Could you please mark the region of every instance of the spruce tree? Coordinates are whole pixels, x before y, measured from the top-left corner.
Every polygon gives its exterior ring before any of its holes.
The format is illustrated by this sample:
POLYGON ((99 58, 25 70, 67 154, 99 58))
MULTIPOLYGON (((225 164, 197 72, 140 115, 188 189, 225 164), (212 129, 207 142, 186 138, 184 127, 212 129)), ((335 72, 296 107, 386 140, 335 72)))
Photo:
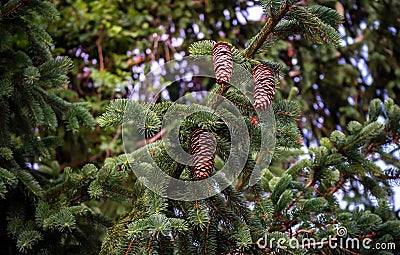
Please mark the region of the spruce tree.
MULTIPOLYGON (((75 249, 83 250, 79 247, 85 240, 92 239, 93 245, 87 240, 87 248, 91 247, 93 252, 98 245, 92 222, 88 224, 91 215, 96 214, 73 197, 82 195, 79 181, 80 177, 66 171, 62 175, 58 163, 54 161, 51 168, 38 167, 42 162, 53 159, 55 147, 62 145, 63 139, 57 132, 63 125, 68 132, 77 133, 82 124, 92 128, 95 122, 89 111, 86 103, 78 102, 67 102, 59 94, 68 84, 67 74, 72 68, 72 61, 65 57, 53 57, 51 53, 52 39, 45 29, 45 22, 49 22, 58 17, 58 13, 51 3, 44 1, 0 1, 0 171, 0 254, 48 254, 71 253, 75 249)), ((87 166, 79 172, 89 174, 91 167, 87 166)))
MULTIPOLYGON (((394 214, 388 201, 391 192, 391 187, 400 176, 398 161, 395 156, 398 146, 400 108, 390 99, 383 102, 378 99, 371 101, 368 114, 368 120, 362 123, 355 121, 348 123, 347 130, 336 130, 328 137, 320 139, 318 147, 310 147, 306 153, 302 148, 302 142, 296 121, 300 113, 296 98, 297 90, 293 88, 288 98, 276 98, 270 107, 274 95, 273 78, 282 74, 283 66, 266 58, 261 58, 264 47, 274 47, 275 42, 290 35, 299 35, 318 45, 338 46, 340 37, 336 30, 343 19, 336 11, 325 6, 304 1, 261 1, 267 18, 265 25, 249 42, 248 46, 242 51, 232 46, 232 60, 251 73, 256 67, 254 101, 248 101, 235 87, 227 85, 226 79, 217 77, 230 77, 230 64, 224 65, 218 61, 223 52, 214 53, 215 49, 222 42, 200 41, 193 44, 188 51, 195 57, 206 56, 213 57, 217 79, 212 91, 229 100, 237 106, 245 119, 251 139, 250 152, 242 172, 236 180, 218 194, 208 198, 191 201, 182 201, 165 198, 144 187, 148 176, 135 180, 133 210, 120 219, 108 232, 102 247, 101 254, 293 254, 395 254, 394 246, 400 243, 400 222, 394 214), (252 185, 249 178, 255 169, 256 162, 269 160, 260 152, 261 134, 266 123, 256 117, 260 112, 255 108, 266 108, 273 111, 276 129, 276 147, 271 155, 273 163, 264 170, 260 181, 252 185), (349 183, 365 189, 366 199, 374 210, 358 208, 351 212, 340 208, 341 201, 336 195, 340 192, 348 193, 347 187, 349 183), (351 247, 338 245, 352 237, 361 242, 369 237, 372 248, 375 243, 384 243, 388 245, 386 250, 369 249, 365 246, 351 247), (371 158, 378 154, 394 167, 380 169, 371 158), (337 239, 335 247, 329 246, 329 237, 337 239), (272 241, 263 245, 258 243, 259 239, 272 241), (265 66, 265 72, 257 71, 258 66, 265 66), (388 145, 396 147, 390 151, 385 150, 388 145), (303 242, 312 237, 315 243, 303 242), (292 247, 293 239, 300 245, 292 247)), ((221 119, 209 114, 196 114, 183 123, 179 131, 180 142, 187 152, 192 151, 196 162, 201 161, 200 167, 195 164, 192 168, 173 161, 168 155, 165 144, 156 138, 163 132, 161 123, 171 103, 166 101, 141 104, 122 99, 112 102, 100 120, 100 125, 106 127, 132 122, 145 134, 156 134, 149 144, 130 153, 120 156, 117 161, 149 172, 155 167, 141 161, 149 150, 156 165, 164 172, 176 178, 196 180, 196 176, 190 177, 190 173, 203 169, 208 173, 212 158, 223 161, 227 159, 225 153, 233 143, 221 119), (211 132, 216 139, 217 146, 216 155, 210 154, 211 149, 199 138, 193 139, 192 133, 211 132), (145 124, 134 119, 146 116, 145 124), (204 156, 197 156, 203 146, 204 156)), ((189 106, 179 105, 183 115, 191 109, 201 110, 202 106, 193 103, 189 106)), ((215 164, 214 173, 221 169, 215 164)), ((158 181, 159 176, 150 176, 158 181)), ((225 61, 231 58, 225 55, 225 61)))
MULTIPOLYGON (((285 67, 265 57, 262 52, 280 39, 293 35, 301 35, 320 47, 333 47, 338 45, 340 38, 336 30, 342 19, 334 10, 310 1, 261 1, 267 18, 265 25, 250 41, 243 51, 231 44, 201 40, 190 47, 189 52, 195 58, 206 56, 212 58, 214 46, 219 44, 230 45, 232 61, 250 74, 260 66, 266 67, 268 75, 258 72, 254 75, 255 93, 253 101, 249 100, 236 88, 225 81, 231 65, 221 65, 227 75, 213 86, 212 91, 230 101, 239 109, 251 138, 243 170, 231 185, 211 197, 190 201, 168 199, 145 187, 146 179, 132 173, 135 168, 145 172, 155 167, 142 161, 141 157, 150 151, 155 164, 165 173, 177 179, 194 180, 217 173, 225 163, 234 144, 227 130, 234 121, 226 124, 219 118, 204 111, 204 105, 174 104, 165 100, 143 104, 124 99, 113 100, 99 120, 101 127, 115 127, 132 122, 140 128, 148 143, 135 151, 105 160, 101 167, 89 163, 81 168, 60 168, 55 160, 49 168, 40 163, 54 159, 54 147, 62 145, 63 136, 56 132, 63 128, 73 133, 79 131, 82 124, 92 128, 95 124, 85 103, 64 101, 62 92, 68 82, 66 74, 72 67, 71 61, 64 57, 53 58, 50 49, 52 43, 44 24, 57 17, 57 11, 49 2, 41 1, 1 1, 0 10, 0 60, 0 151, 0 254, 276 254, 396 254, 394 249, 379 250, 328 246, 324 238, 332 237, 355 238, 360 241, 371 238, 371 248, 376 243, 396 244, 399 250, 400 236, 400 222, 395 216, 388 201, 392 186, 400 178, 399 165, 396 155, 400 130, 400 108, 390 98, 383 102, 377 99, 371 101, 366 122, 349 122, 346 130, 337 130, 319 141, 319 145, 304 150, 296 119, 301 115, 295 88, 287 98, 282 98, 271 89, 273 83, 278 87, 279 76, 284 73, 285 67), (182 116, 194 109, 201 111, 183 122, 178 135, 183 148, 194 155, 194 168, 172 160, 166 152, 166 145, 158 139, 163 135, 162 119, 173 104, 182 116), (365 189, 363 202, 371 205, 372 210, 342 210, 337 195, 340 191, 349 199, 348 184, 365 189), (260 151, 262 134, 268 126, 262 112, 273 115, 275 142, 274 151, 260 151), (112 201, 130 208, 116 219, 108 218, 97 204, 112 201), (272 163, 263 169, 260 182, 252 183, 250 178, 258 162, 272 163), (256 243, 265 236, 274 241, 261 249, 256 243), (381 169, 374 161, 374 157, 382 159, 389 168, 381 169), (311 237, 318 243, 317 248, 301 241, 311 237), (288 247, 292 237, 302 245, 298 247, 288 247), (140 116, 146 116, 145 123, 134 122, 140 116), (256 99, 262 110, 256 111, 256 99), (279 238, 285 242, 276 243, 279 238)), ((158 176, 151 176, 163 186, 165 181, 158 176)), ((223 103, 212 101, 211 106, 217 108, 223 103)))

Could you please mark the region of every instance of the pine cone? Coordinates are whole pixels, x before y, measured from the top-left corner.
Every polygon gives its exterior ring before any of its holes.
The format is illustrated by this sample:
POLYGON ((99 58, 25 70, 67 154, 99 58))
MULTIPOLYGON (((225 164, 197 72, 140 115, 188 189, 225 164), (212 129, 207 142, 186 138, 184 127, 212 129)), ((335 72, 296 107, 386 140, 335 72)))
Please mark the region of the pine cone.
POLYGON ((190 140, 190 154, 193 155, 193 170, 192 174, 194 180, 200 180, 205 179, 209 177, 213 169, 214 165, 216 142, 213 136, 207 130, 198 128, 192 132, 190 140))
POLYGON ((225 42, 219 42, 214 45, 212 52, 214 67, 215 74, 217 83, 220 84, 229 84, 233 71, 233 64, 231 46, 229 43, 225 42))
POLYGON ((253 78, 254 82, 254 109, 261 111, 265 111, 268 105, 269 107, 274 99, 275 91, 275 81, 272 69, 266 65, 260 64, 253 68, 252 73, 253 78))

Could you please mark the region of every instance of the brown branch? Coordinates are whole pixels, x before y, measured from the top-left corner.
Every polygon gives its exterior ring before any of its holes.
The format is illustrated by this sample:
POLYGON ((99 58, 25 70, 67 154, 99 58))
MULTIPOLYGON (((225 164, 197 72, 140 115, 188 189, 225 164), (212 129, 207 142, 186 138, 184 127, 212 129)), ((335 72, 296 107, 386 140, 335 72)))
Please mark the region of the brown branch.
POLYGON ((134 242, 135 242, 135 239, 132 239, 125 254, 126 255, 128 255, 134 242))
POLYGON ((297 231, 292 235, 295 236, 296 236, 300 234, 301 233, 306 233, 312 235, 313 235, 314 231, 313 230, 301 229, 297 231))
POLYGON ((153 236, 150 236, 149 238, 148 245, 146 251, 149 252, 151 251, 151 245, 153 238, 153 236))
POLYGON ((10 14, 14 12, 18 9, 22 7, 30 2, 29 0, 25 0, 27 1, 22 1, 17 4, 12 8, 9 10, 5 12, 3 16, 6 17, 10 15, 10 14))
POLYGON ((234 199, 234 195, 229 192, 230 193, 226 192, 228 193, 225 195, 227 195, 229 199, 228 201, 230 200, 237 209, 239 214, 243 217, 243 221, 244 220, 246 224, 249 224, 249 220, 248 220, 246 215, 243 211, 242 208, 238 202, 234 199))
POLYGON ((232 225, 232 221, 224 214, 220 211, 216 205, 210 200, 211 201, 209 201, 214 210, 219 213, 226 222, 232 225))
POLYGON ((255 201, 257 202, 261 202, 261 200, 255 186, 253 186, 252 189, 255 197, 255 201))
MULTIPOLYGON (((120 135, 122 130, 122 126, 118 126, 117 130, 112 140, 111 139, 111 144, 115 143, 119 137, 120 135)), ((106 151, 106 158, 110 157, 111 153, 111 149, 109 148, 107 148, 106 151)))
POLYGON ((111 193, 117 194, 128 198, 133 198, 133 195, 129 194, 125 194, 121 192, 113 191, 115 190, 108 189, 103 186, 103 189, 110 192, 111 193))
POLYGON ((313 187, 313 189, 318 195, 322 197, 326 197, 326 194, 323 194, 323 193, 319 191, 320 190, 315 187, 313 187))
POLYGON ((244 50, 244 57, 249 58, 251 58, 255 53, 263 44, 265 41, 269 39, 273 30, 278 23, 284 16, 288 11, 289 7, 285 2, 284 6, 283 4, 279 13, 276 17, 273 16, 269 17, 266 23, 260 32, 256 35, 255 40, 251 41, 249 46, 244 50))
MULTIPOLYGON (((161 255, 165 254, 164 251, 162 244, 163 242, 160 241, 162 240, 158 240, 159 254, 161 255)), ((157 239, 159 239, 159 236, 157 236, 157 239)))
POLYGON ((177 201, 178 204, 184 214, 186 214, 187 213, 185 209, 180 201, 177 201))
POLYGON ((395 180, 400 179, 400 176, 393 176, 381 175, 376 176, 380 178, 380 179, 389 180, 395 180))
POLYGON ((81 167, 90 162, 92 162, 98 159, 99 158, 103 157, 103 155, 101 152, 100 154, 96 154, 91 156, 87 159, 81 160, 76 160, 69 162, 67 162, 60 164, 60 169, 63 170, 67 167, 81 167))
POLYGON ((291 202, 285 209, 287 211, 296 204, 297 200, 298 199, 302 196, 303 192, 304 191, 301 191, 297 193, 296 198, 294 198, 291 202))
POLYGON ((156 135, 150 138, 140 141, 136 143, 136 147, 141 147, 154 142, 160 139, 166 132, 167 131, 166 128, 162 128, 156 135))
POLYGON ((377 235, 376 232, 371 232, 370 234, 358 236, 357 238, 359 239, 372 238, 376 236, 377 235))
POLYGON ((169 51, 169 48, 167 43, 164 43, 163 47, 164 49, 165 56, 166 62, 169 62, 171 59, 169 51))
MULTIPOLYGON (((294 206, 297 200, 303 195, 303 191, 299 191, 296 196, 296 198, 294 198, 290 204, 285 208, 285 210, 289 210, 292 206, 294 206)), ((312 177, 306 185, 305 188, 306 189, 314 185, 315 181, 316 180, 312 177)))
POLYGON ((208 255, 206 254, 209 254, 207 252, 207 248, 208 244, 207 240, 209 240, 209 229, 211 224, 212 218, 215 212, 215 210, 212 210, 210 214, 210 219, 206 229, 206 234, 205 232, 206 236, 205 238, 206 242, 204 248, 204 254, 208 255))
POLYGON ((84 195, 81 194, 77 196, 71 199, 70 199, 69 203, 72 204, 79 200, 79 199, 83 198, 84 195))
POLYGON ((101 24, 98 33, 98 39, 96 41, 96 45, 98 50, 99 60, 99 70, 102 71, 104 70, 104 60, 102 48, 102 41, 104 29, 104 24, 101 24))
POLYGON ((316 180, 312 177, 306 185, 305 188, 308 188, 314 185, 315 181, 316 180))
POLYGON ((373 152, 372 150, 375 148, 379 147, 386 144, 394 142, 393 143, 397 144, 395 145, 399 145, 399 136, 395 135, 391 136, 393 137, 389 137, 389 139, 382 142, 371 142, 368 146, 366 150, 365 154, 369 154, 373 152))
POLYGON ((329 189, 328 194, 332 195, 338 191, 345 183, 347 179, 346 176, 342 176, 339 181, 336 185, 336 186, 329 189))

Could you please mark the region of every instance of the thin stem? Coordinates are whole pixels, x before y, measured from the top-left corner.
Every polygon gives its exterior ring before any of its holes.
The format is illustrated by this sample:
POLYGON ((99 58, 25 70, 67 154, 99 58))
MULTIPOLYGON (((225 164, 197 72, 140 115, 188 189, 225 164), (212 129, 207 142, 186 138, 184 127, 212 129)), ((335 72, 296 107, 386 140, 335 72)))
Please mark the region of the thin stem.
POLYGON ((104 28, 104 24, 101 24, 98 33, 98 38, 96 42, 97 50, 98 48, 99 62, 99 70, 102 71, 104 70, 104 60, 102 47, 102 43, 104 28))
POLYGON ((3 16, 6 17, 10 16, 13 13, 20 8, 26 5, 31 1, 27 0, 24 0, 26 1, 22 1, 18 3, 10 9, 9 10, 5 10, 5 11, 3 16))
POLYGON ((126 251, 125 255, 128 255, 131 249, 131 248, 135 241, 135 239, 132 239, 129 245, 127 250, 126 251))
POLYGON ((348 176, 345 175, 341 176, 338 182, 335 186, 336 187, 333 187, 329 189, 328 194, 332 195, 338 191, 345 183, 347 179, 347 177, 348 176))
POLYGON ((150 138, 142 140, 136 143, 135 147, 141 147, 146 145, 149 144, 153 143, 158 140, 162 138, 163 134, 164 136, 167 131, 166 128, 162 128, 156 135, 150 138))
MULTIPOLYGON (((213 215, 214 217, 215 210, 212 210, 210 215, 211 215, 209 222, 206 229, 206 239, 205 237, 206 242, 204 248, 204 254, 206 255, 208 254, 207 250, 208 246, 209 235, 209 231, 212 220, 213 215)), ((197 203, 197 200, 196 201, 197 203)))
MULTIPOLYGON (((271 15, 268 19, 266 23, 260 31, 255 37, 255 39, 250 42, 249 46, 245 49, 243 53, 245 58, 251 58, 256 52, 263 44, 264 42, 272 36, 272 32, 275 27, 281 19, 282 19, 289 9, 289 7, 286 3, 281 6, 281 9, 278 15, 276 16, 271 15)), ((272 10, 271 13, 272 15, 272 10)))

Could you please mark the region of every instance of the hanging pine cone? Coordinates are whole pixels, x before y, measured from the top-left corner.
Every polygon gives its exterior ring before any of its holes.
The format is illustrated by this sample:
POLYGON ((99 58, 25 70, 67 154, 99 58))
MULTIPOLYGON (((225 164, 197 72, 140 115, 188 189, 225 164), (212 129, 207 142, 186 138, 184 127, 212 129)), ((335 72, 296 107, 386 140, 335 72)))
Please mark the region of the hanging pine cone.
POLYGON ((225 42, 217 42, 213 47, 212 53, 215 73, 217 83, 220 84, 225 85, 229 84, 233 71, 233 64, 231 46, 229 43, 225 42))
POLYGON ((216 144, 214 137, 207 130, 198 128, 192 132, 190 140, 190 153, 193 157, 193 170, 192 174, 194 180, 200 180, 208 178, 213 170, 216 144))
POLYGON ((254 105, 255 109, 261 111, 265 111, 268 105, 269 107, 274 99, 275 89, 275 81, 272 69, 266 65, 260 64, 253 68, 252 73, 254 84, 254 105))

